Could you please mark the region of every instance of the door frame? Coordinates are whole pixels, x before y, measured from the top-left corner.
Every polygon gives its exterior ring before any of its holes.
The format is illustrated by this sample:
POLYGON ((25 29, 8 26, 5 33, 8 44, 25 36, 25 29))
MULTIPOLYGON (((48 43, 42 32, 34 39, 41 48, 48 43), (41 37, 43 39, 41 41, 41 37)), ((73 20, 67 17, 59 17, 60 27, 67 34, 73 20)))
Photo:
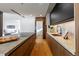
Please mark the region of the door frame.
POLYGON ((36 17, 35 20, 35 35, 36 33, 36 22, 39 21, 43 21, 43 39, 46 39, 46 34, 47 30, 46 25, 46 17, 36 17))

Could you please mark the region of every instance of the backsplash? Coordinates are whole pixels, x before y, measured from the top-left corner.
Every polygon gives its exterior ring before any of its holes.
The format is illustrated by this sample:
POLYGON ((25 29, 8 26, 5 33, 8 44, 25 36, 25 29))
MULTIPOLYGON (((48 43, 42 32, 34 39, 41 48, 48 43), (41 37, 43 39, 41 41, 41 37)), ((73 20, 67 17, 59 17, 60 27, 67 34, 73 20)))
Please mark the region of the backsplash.
POLYGON ((69 21, 71 22, 67 22, 62 24, 55 25, 57 26, 61 26, 61 28, 63 28, 69 32, 73 33, 74 35, 75 33, 75 21, 69 21))
POLYGON ((61 33, 63 37, 65 34, 65 33, 69 32, 73 34, 73 38, 75 39, 75 21, 71 21, 69 22, 68 22, 56 25, 51 25, 49 31, 49 32, 54 33, 61 33), (59 27, 60 27, 60 28, 59 29, 59 27), (62 30, 61 31, 61 29, 62 29, 62 30))

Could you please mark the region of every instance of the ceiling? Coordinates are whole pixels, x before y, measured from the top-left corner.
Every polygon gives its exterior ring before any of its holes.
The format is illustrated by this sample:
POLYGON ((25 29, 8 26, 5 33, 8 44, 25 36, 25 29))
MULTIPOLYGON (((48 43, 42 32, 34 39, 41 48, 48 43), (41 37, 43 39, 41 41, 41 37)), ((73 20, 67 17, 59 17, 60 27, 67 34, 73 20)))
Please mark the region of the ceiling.
POLYGON ((12 9, 23 15, 32 15, 37 17, 40 16, 45 16, 49 5, 48 3, 0 3, 0 11, 1 11, 9 13, 14 13, 10 10, 12 9))

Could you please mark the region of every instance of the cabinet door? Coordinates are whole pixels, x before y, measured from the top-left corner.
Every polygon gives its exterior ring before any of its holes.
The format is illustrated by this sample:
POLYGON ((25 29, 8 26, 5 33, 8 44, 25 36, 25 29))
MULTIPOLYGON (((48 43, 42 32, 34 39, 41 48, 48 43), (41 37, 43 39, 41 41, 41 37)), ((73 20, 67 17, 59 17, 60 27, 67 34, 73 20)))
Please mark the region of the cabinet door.
POLYGON ((53 55, 56 56, 58 54, 58 50, 57 52, 58 48, 57 44, 52 38, 51 42, 52 40, 52 45, 51 46, 53 55))
POLYGON ((35 35, 32 36, 26 40, 23 44, 10 54, 10 56, 26 56, 30 55, 31 52, 33 47, 34 47, 35 41, 35 35))
POLYGON ((55 41, 56 46, 55 55, 58 56, 63 56, 63 49, 61 45, 58 45, 60 44, 55 41))
POLYGON ((9 55, 11 56, 23 56, 25 51, 24 46, 26 44, 23 44, 23 45, 19 47, 14 51, 9 55))
POLYGON ((11 56, 23 56, 27 49, 29 45, 28 46, 28 41, 26 42, 15 50, 12 54, 11 52, 11 56))
POLYGON ((53 50, 51 38, 47 35, 46 36, 46 40, 49 46, 52 53, 53 55, 53 51, 52 48, 53 50))
POLYGON ((65 49, 63 47, 63 55, 66 56, 74 56, 72 54, 65 49))
POLYGON ((59 53, 57 52, 58 48, 57 45, 53 38, 52 38, 49 36, 47 36, 47 41, 50 48, 53 55, 55 56, 59 53))
POLYGON ((27 45, 25 46, 29 45, 28 46, 24 54, 24 56, 29 56, 30 55, 35 43, 35 36, 34 36, 29 39, 31 40, 29 40, 27 45))
POLYGON ((51 45, 52 49, 53 52, 52 52, 54 56, 62 56, 63 55, 63 51, 61 45, 58 45, 60 44, 53 39, 55 38, 51 38, 52 40, 51 39, 52 43, 52 47, 51 45))
POLYGON ((53 38, 51 36, 47 35, 47 41, 51 50, 53 55, 56 56, 71 56, 72 54, 68 51, 61 45, 53 38))

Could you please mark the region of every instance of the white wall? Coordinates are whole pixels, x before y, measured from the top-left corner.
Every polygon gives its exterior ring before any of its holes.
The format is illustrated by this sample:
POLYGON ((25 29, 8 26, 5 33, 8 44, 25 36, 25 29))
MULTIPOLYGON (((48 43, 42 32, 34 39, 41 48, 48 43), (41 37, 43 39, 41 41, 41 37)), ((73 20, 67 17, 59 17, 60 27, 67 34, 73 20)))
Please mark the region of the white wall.
POLYGON ((58 26, 60 26, 69 32, 70 32, 74 34, 75 34, 75 21, 69 21, 71 22, 61 23, 63 24, 58 24, 58 26))
POLYGON ((26 17, 20 20, 20 28, 21 32, 35 32, 35 17, 33 16, 26 16, 26 17))
POLYGON ((3 13, 3 29, 5 29, 8 24, 9 24, 13 25, 11 24, 16 25, 16 29, 19 29, 19 32, 35 32, 35 17, 33 16, 27 16, 26 14, 25 18, 23 18, 20 16, 16 14, 7 13, 3 13))
MULTIPOLYGON (((19 32, 20 30, 20 18, 21 20, 20 16, 19 16, 15 14, 7 13, 3 13, 3 32, 5 28, 6 30, 7 25, 15 25, 15 30, 16 28, 19 32)), ((4 36, 4 31, 3 34, 4 36)))

